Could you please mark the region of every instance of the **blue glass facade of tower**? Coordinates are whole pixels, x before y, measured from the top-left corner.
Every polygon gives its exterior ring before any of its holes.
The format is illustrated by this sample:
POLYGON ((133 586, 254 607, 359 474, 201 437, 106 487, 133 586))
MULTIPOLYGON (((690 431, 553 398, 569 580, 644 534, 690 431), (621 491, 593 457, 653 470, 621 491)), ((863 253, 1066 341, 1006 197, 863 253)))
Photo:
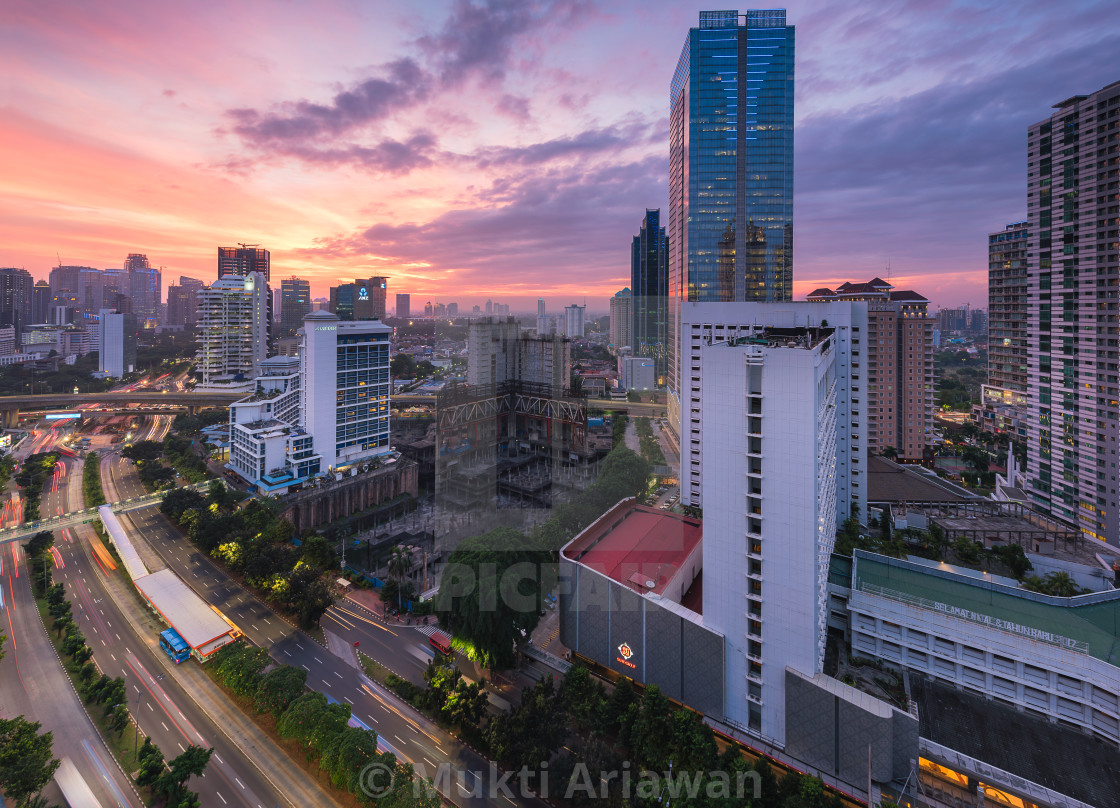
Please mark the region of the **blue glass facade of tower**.
POLYGON ((681 301, 780 301, 792 299, 794 26, 786 26, 785 10, 753 10, 741 15, 736 11, 701 11, 698 25, 688 33, 670 88, 670 163, 668 241, 669 349, 669 382, 671 398, 676 389, 679 305, 681 301))
POLYGON ((655 360, 655 372, 659 385, 665 383, 667 359, 667 257, 665 228, 660 226, 660 209, 647 209, 638 235, 633 238, 632 246, 631 279, 633 318, 632 340, 635 355, 648 357, 655 360))

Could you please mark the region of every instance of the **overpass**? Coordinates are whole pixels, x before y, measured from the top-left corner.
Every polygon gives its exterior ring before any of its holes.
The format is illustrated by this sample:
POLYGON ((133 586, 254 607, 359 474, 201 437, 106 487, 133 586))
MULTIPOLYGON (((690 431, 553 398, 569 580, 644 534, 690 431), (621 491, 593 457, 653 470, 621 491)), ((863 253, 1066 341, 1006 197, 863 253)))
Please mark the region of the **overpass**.
POLYGON ((75 409, 84 404, 101 404, 118 405, 122 408, 130 404, 173 404, 183 407, 190 415, 206 407, 227 406, 231 403, 245 397, 247 393, 211 392, 184 392, 168 393, 145 391, 113 391, 97 393, 61 393, 9 396, 0 396, 0 410, 5 428, 15 428, 18 424, 21 411, 37 411, 57 409, 75 409))
MULTIPOLYGON (((95 506, 57 516, 50 517, 6 528, 0 530, 0 544, 30 536, 41 531, 53 531, 99 520, 99 507, 95 506)), ((124 513, 144 508, 162 502, 164 496, 176 488, 171 488, 154 493, 109 504, 114 513, 124 513)), ((201 492, 208 491, 211 479, 200 483, 183 487, 196 489, 201 492)))

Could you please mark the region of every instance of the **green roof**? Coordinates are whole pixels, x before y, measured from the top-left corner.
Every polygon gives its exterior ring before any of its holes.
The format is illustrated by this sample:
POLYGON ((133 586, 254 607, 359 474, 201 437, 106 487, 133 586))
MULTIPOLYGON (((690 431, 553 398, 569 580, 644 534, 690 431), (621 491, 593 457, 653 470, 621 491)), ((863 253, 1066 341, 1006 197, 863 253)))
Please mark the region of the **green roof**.
POLYGON ((1095 593, 1074 598, 1058 598, 991 583, 952 571, 947 565, 930 567, 856 550, 855 555, 853 588, 906 602, 919 607, 944 612, 950 616, 983 623, 997 629, 1050 643, 1072 647, 1113 665, 1120 666, 1120 590, 1095 593), (988 619, 1003 623, 988 623, 988 619))

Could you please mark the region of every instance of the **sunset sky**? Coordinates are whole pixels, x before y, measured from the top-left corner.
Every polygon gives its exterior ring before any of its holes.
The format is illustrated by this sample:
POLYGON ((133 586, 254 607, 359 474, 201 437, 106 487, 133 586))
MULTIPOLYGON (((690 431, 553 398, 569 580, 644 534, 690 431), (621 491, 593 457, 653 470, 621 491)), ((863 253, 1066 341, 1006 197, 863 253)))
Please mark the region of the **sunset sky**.
MULTIPOLYGON (((310 279, 315 297, 343 278, 389 274, 390 294, 412 292, 414 309, 428 299, 469 305, 491 298, 521 307, 543 294, 551 311, 586 298, 591 310, 605 310, 607 297, 629 282, 629 247, 646 207, 666 207, 668 85, 687 30, 712 3, 479 0, 215 2, 0 0, 0 266, 22 266, 41 279, 58 263, 119 268, 128 252, 142 252, 163 269, 165 285, 184 273, 210 282, 216 275, 216 247, 245 241, 271 249, 273 280, 295 274, 310 279)), ((1120 80, 1120 2, 822 1, 787 6, 797 31, 794 282, 797 298, 817 286, 884 275, 889 260, 895 285, 916 288, 940 306, 986 305, 987 233, 1025 217, 1026 128, 1062 99, 1120 80)))

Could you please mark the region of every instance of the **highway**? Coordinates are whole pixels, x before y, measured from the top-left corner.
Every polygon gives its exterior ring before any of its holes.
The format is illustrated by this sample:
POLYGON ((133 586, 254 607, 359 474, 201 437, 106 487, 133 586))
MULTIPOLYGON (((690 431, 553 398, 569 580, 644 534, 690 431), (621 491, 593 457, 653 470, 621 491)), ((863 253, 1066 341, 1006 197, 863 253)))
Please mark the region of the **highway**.
MULTIPOLYGON (((105 746, 93 724, 83 711, 79 698, 73 689, 46 634, 33 598, 28 577, 28 567, 21 546, 14 544, 0 546, 0 625, 9 637, 6 647, 6 658, 0 665, 0 716, 8 718, 23 714, 31 721, 39 721, 44 729, 53 732, 53 753, 56 758, 70 757, 102 805, 138 808, 142 805, 130 782, 105 746)), ((62 805, 61 793, 52 782, 43 792, 43 797, 62 805)), ((68 542, 60 541, 63 561, 73 557, 73 549, 68 542)), ((56 580, 64 578, 64 570, 56 570, 56 580)))
MULTIPOLYGON (((437 766, 452 764, 456 777, 444 796, 463 807, 525 805, 540 808, 545 803, 532 797, 514 800, 499 792, 491 796, 480 784, 478 775, 457 772, 480 772, 482 785, 489 779, 489 763, 433 723, 369 679, 358 669, 351 645, 356 638, 363 649, 392 670, 416 679, 428 660, 428 636, 416 628, 385 628, 361 609, 344 602, 333 608, 323 621, 323 628, 342 637, 333 646, 342 656, 332 654, 305 633, 291 625, 206 558, 154 507, 135 511, 128 516, 136 533, 144 538, 166 563, 206 601, 217 607, 245 633, 247 639, 268 651, 278 662, 305 667, 308 672, 308 686, 352 707, 353 715, 379 734, 379 747, 414 765, 419 774, 438 777, 437 766)), ((111 455, 102 465, 107 499, 127 499, 144 493, 134 467, 130 462, 111 455)))
MULTIPOLYGON (((190 743, 214 747, 215 753, 203 776, 189 783, 207 806, 244 806, 252 808, 281 805, 308 805, 304 800, 289 801, 217 726, 214 717, 207 715, 169 673, 171 663, 157 645, 158 622, 149 615, 140 635, 132 630, 119 605, 126 597, 120 571, 109 575, 103 561, 90 551, 96 536, 91 526, 56 531, 55 581, 64 583, 78 623, 100 669, 111 677, 123 676, 127 684, 129 712, 139 721, 141 735, 150 735, 169 761, 190 743)), ((77 724, 89 724, 84 715, 78 720, 76 695, 69 704, 54 696, 35 698, 41 694, 74 692, 64 683, 46 691, 37 682, 49 680, 45 675, 38 680, 18 679, 25 692, 4 700, 4 704, 30 703, 49 705, 56 727, 56 743, 65 742, 55 752, 68 754, 91 784, 101 777, 104 806, 140 805, 126 780, 115 782, 115 791, 108 786, 112 772, 121 773, 100 742, 71 743, 77 724), (100 749, 104 756, 90 756, 100 749)), ((53 510, 81 507, 81 465, 69 460, 44 489, 43 508, 53 510)), ((20 652, 44 659, 39 668, 53 667, 56 679, 65 676, 41 628, 38 643, 23 643, 20 652)), ((25 565, 17 591, 22 593, 18 602, 36 621, 25 565)), ((22 552, 10 544, 4 561, 22 552)), ((317 788, 308 792, 316 800, 322 793, 317 788)), ((136 730, 130 726, 124 735, 136 737, 136 730)), ((13 687, 10 677, 2 677, 5 687, 13 687)))

